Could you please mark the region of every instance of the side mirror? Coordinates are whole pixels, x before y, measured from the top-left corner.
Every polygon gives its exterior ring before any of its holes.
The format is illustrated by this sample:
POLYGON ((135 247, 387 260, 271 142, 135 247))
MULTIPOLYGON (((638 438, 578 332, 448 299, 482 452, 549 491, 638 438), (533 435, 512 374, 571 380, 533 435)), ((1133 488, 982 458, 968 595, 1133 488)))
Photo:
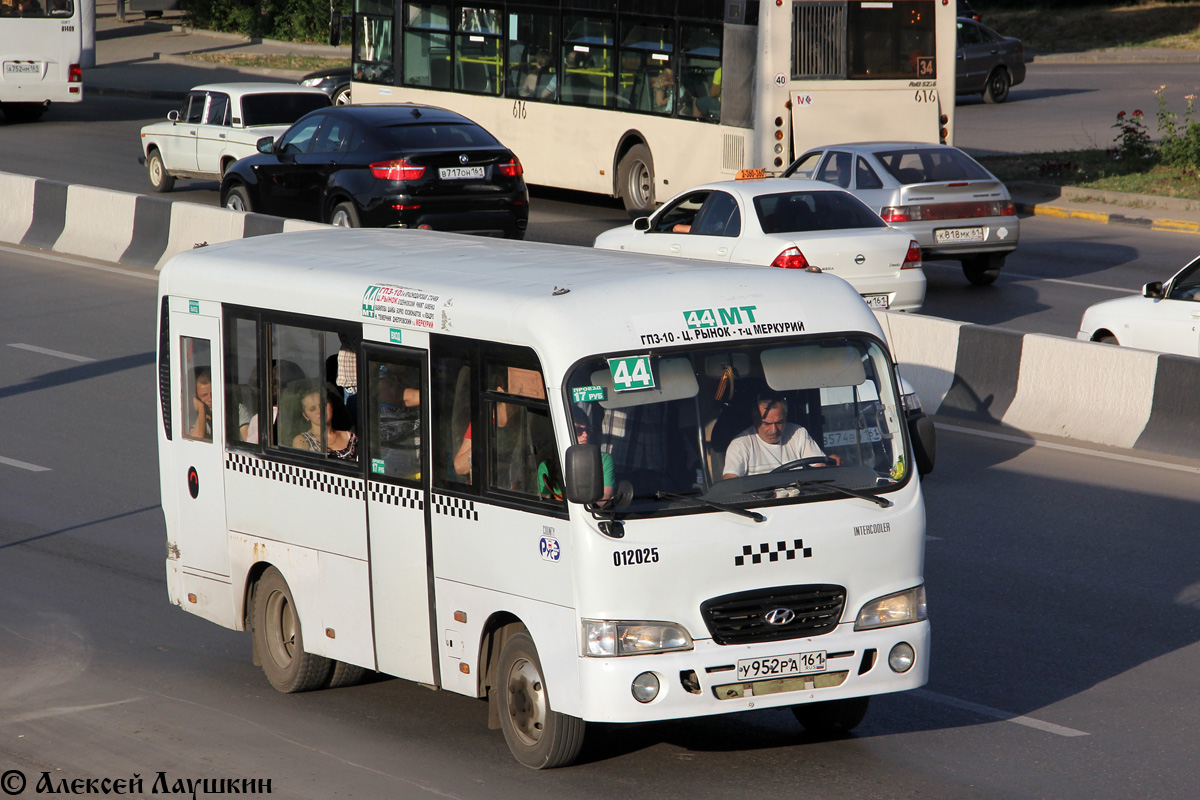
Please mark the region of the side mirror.
POLYGON ((267 136, 259 139, 256 144, 256 149, 261 153, 266 154, 270 154, 274 152, 274 136, 267 136))
POLYGON ((650 221, 648 217, 638 217, 633 222, 633 226, 636 231, 648 231, 650 228, 650 221))
POLYGON ((567 447, 565 465, 565 492, 568 502, 583 504, 593 504, 600 501, 604 492, 602 459, 599 446, 587 444, 576 444, 567 447))
POLYGON ((919 412, 908 417, 907 421, 918 473, 924 475, 931 473, 934 469, 936 458, 936 429, 931 419, 919 412))
POLYGON ((1164 297, 1163 287, 1163 283, 1159 281, 1144 284, 1142 289, 1142 293, 1144 297, 1152 299, 1160 299, 1164 297))
POLYGON ((173 110, 167 113, 167 120, 173 122, 179 122, 179 110, 173 110))

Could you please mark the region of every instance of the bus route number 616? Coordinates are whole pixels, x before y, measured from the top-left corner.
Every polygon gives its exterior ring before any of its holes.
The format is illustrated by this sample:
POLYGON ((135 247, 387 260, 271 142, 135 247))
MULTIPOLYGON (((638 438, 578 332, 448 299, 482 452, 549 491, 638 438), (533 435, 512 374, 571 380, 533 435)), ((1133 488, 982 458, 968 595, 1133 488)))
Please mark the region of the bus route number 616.
POLYGON ((514 101, 512 116, 516 119, 526 119, 526 102, 518 99, 514 101))

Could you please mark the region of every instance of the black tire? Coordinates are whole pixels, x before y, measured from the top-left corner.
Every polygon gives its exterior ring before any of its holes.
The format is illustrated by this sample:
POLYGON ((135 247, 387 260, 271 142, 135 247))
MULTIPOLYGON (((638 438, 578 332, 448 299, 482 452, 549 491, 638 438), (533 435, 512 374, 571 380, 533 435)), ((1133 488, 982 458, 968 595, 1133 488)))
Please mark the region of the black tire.
POLYGON ((993 284, 999 276, 1006 259, 1006 254, 985 254, 962 259, 962 267, 966 278, 971 284, 983 286, 993 284))
POLYGON ((332 105, 347 105, 352 103, 351 96, 350 85, 338 88, 332 96, 332 105))
POLYGON ((151 187, 157 193, 171 192, 176 179, 168 173, 162 160, 160 152, 156 149, 151 149, 148 154, 146 162, 147 173, 151 187))
POLYGON ((364 668, 339 661, 334 661, 326 687, 331 688, 339 688, 356 685, 361 682, 366 672, 364 668))
POLYGON ((626 211, 632 216, 645 216, 651 213, 655 207, 653 162, 650 151, 645 145, 639 144, 630 148, 620 160, 617 170, 617 180, 618 194, 622 200, 626 211))
POLYGON ((1097 342, 1115 346, 1119 346, 1119 342, 1115 336, 1110 333, 1103 334, 1095 339, 1097 342))
POLYGON ((230 188, 226 194, 223 202, 223 206, 228 209, 237 211, 252 212, 254 209, 247 190, 242 184, 235 184, 230 188))
POLYGON ((984 102, 991 104, 997 104, 1002 103, 1007 99, 1011 85, 1011 77, 1006 69, 998 66, 989 76, 983 94, 984 102))
POLYGON ((821 736, 841 735, 850 732, 862 722, 868 709, 869 697, 860 697, 797 705, 790 707, 797 721, 809 732, 821 736))
POLYGON ((361 227, 361 223, 356 208, 352 202, 345 201, 337 204, 330 213, 329 224, 340 227, 355 228, 361 227))
POLYGON ((547 769, 568 765, 574 761, 582 747, 586 726, 585 721, 553 711, 539 659, 532 638, 523 631, 510 637, 501 649, 496 687, 500 726, 510 750, 519 762, 534 769, 547 769))
POLYGON ((506 231, 504 235, 505 238, 513 240, 523 240, 526 235, 526 230, 522 229, 513 228, 506 231))
POLYGON ((328 686, 334 663, 324 657, 311 654, 304 650, 300 620, 287 582, 275 567, 270 567, 263 574, 254 587, 252 614, 252 632, 255 647, 268 681, 279 691, 289 693, 308 691, 328 686))

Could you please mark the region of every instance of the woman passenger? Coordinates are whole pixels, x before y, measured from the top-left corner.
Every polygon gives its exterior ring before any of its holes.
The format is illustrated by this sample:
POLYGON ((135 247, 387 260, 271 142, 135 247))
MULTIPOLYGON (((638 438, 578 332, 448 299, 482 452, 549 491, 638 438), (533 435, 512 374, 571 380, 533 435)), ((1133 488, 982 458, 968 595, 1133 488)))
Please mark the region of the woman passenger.
POLYGON ((326 429, 326 451, 329 457, 344 460, 356 460, 357 437, 354 431, 336 429, 333 423, 334 405, 338 400, 338 392, 331 390, 325 390, 325 406, 323 416, 321 408, 321 389, 316 389, 301 396, 301 415, 310 425, 309 431, 303 431, 295 437, 292 444, 293 448, 321 452, 322 448, 321 444, 322 430, 326 429))

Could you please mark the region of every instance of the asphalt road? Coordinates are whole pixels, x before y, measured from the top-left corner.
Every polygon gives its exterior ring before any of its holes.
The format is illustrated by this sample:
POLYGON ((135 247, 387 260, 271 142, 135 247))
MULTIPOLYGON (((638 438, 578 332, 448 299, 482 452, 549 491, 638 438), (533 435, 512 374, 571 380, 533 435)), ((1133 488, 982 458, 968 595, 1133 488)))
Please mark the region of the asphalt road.
POLYGON ((807 796, 884 799, 1192 797, 1200 790, 1191 755, 1197 750, 1200 586, 1194 525, 1197 471, 1101 452, 1041 445, 942 427, 937 470, 925 484, 929 526, 926 572, 936 644, 931 683, 915 693, 878 698, 854 737, 822 742, 802 733, 785 710, 631 727, 594 727, 579 766, 543 774, 513 762, 498 732, 486 730, 486 704, 395 680, 296 696, 276 694, 250 660, 250 639, 187 614, 167 603, 155 446, 154 283, 149 274, 83 266, 84 261, 0 247, 0 413, 6 421, 0 448, 0 770, 24 773, 29 797, 44 771, 54 780, 142 778, 147 797, 160 771, 168 780, 222 777, 271 780, 273 796, 289 798, 710 798, 807 796))

